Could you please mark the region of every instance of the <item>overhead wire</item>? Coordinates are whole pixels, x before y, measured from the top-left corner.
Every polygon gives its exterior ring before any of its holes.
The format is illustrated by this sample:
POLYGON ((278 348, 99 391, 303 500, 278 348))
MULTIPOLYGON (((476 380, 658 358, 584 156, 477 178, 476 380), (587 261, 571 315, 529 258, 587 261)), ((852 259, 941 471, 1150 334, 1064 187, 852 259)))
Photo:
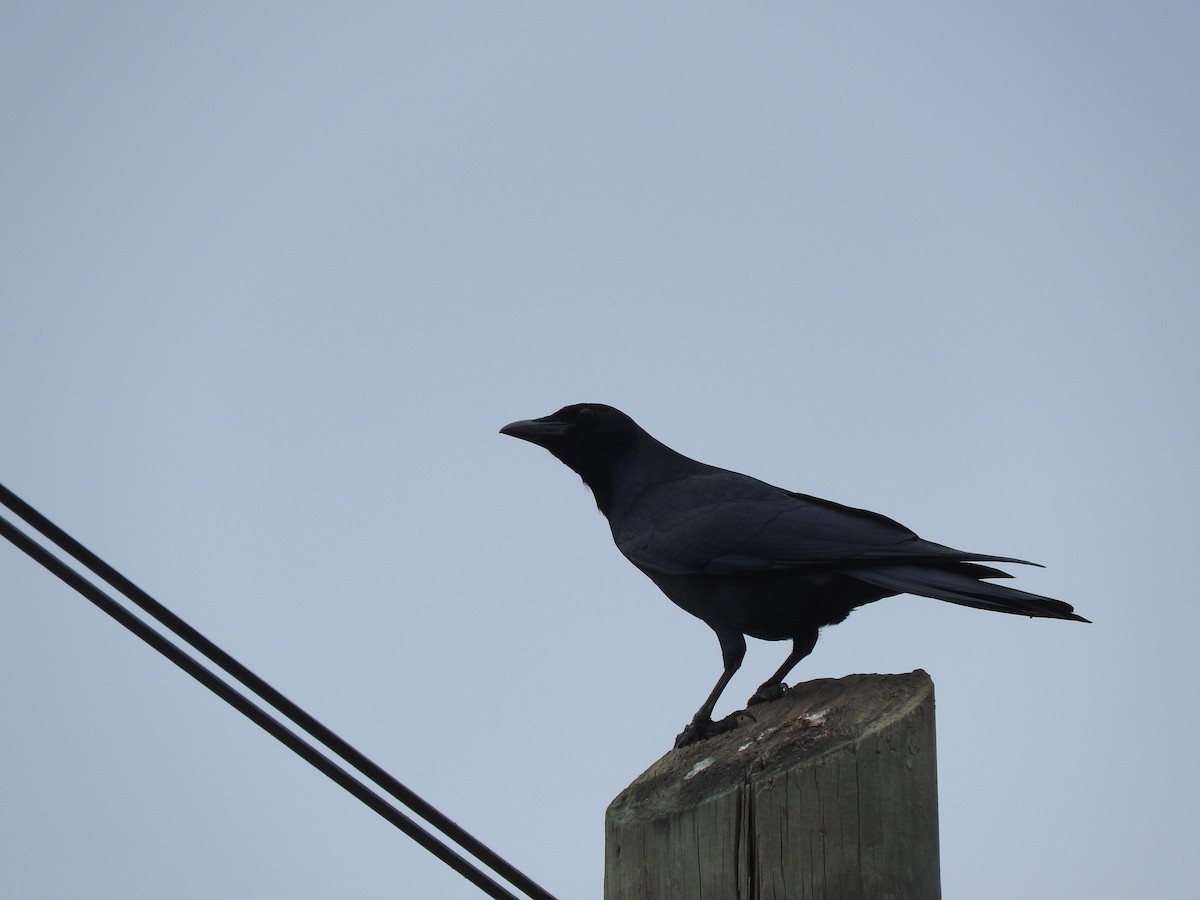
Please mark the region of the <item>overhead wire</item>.
MULTIPOLYGON (((0 483, 0 503, 235 680, 469 854, 532 900, 555 900, 553 895, 429 803, 160 603, 0 483)), ((284 744, 484 892, 498 900, 520 899, 356 778, 133 613, 8 520, 0 516, 0 534, 71 587, 284 744)))

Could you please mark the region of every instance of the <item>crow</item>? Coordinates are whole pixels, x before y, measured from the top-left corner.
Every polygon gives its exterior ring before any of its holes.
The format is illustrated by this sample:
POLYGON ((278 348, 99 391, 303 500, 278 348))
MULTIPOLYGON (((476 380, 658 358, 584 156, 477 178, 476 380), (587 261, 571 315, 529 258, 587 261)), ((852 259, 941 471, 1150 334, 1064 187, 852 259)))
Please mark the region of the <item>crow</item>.
POLYGON ((622 411, 600 403, 571 404, 546 417, 509 423, 499 432, 539 445, 577 473, 593 493, 619 550, 678 606, 705 622, 718 636, 724 668, 713 690, 676 741, 677 748, 736 727, 742 712, 714 722, 711 715, 719 697, 744 659, 747 636, 765 640, 792 640, 792 650, 778 670, 757 689, 749 705, 776 699, 786 693, 785 677, 813 650, 821 627, 842 622, 854 608, 889 596, 910 593, 995 612, 1087 622, 1065 602, 980 580, 1012 576, 981 562, 1038 565, 1024 560, 962 551, 921 539, 914 532, 883 515, 779 488, 745 475, 692 460, 659 442, 622 411))

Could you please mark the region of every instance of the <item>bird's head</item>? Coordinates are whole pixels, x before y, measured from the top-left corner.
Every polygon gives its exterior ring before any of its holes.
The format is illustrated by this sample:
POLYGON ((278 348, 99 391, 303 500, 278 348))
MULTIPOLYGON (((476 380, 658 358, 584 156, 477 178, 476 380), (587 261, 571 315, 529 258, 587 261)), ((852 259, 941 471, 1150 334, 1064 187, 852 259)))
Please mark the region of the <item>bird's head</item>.
POLYGON ((513 422, 503 427, 500 432, 541 446, 578 474, 592 488, 603 508, 605 504, 602 495, 607 494, 614 470, 648 444, 658 444, 636 422, 616 408, 601 404, 586 403, 567 406, 545 417, 513 422))
POLYGON ((574 461, 605 458, 611 459, 636 446, 646 434, 630 417, 614 407, 592 403, 582 403, 567 406, 547 416, 513 422, 500 429, 500 433, 515 437, 544 447, 570 467, 576 468, 574 461))

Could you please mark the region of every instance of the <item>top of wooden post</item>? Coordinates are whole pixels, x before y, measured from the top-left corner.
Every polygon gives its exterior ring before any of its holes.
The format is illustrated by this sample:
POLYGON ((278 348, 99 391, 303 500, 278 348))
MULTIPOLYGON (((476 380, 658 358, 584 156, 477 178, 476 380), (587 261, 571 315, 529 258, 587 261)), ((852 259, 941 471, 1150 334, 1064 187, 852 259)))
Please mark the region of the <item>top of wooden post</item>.
POLYGON ((890 675, 860 674, 837 679, 818 679, 796 685, 782 699, 750 707, 748 714, 755 719, 734 730, 666 753, 613 800, 606 814, 610 822, 628 824, 668 817, 682 808, 696 807, 736 786, 771 775, 774 769, 790 768, 842 750, 910 715, 915 708, 932 700, 933 685, 928 673, 919 669, 911 673, 890 675))

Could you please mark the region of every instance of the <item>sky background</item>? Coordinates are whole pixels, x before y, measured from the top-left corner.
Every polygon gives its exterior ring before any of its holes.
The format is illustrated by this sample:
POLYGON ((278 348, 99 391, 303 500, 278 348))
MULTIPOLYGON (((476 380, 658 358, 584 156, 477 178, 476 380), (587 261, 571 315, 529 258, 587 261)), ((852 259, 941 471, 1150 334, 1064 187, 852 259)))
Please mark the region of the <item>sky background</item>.
MULTIPOLYGON (((792 679, 927 669, 936 681, 943 893, 977 899, 1191 897, 1200 878, 1195 556, 1200 244, 1200 6, 1184 3, 834 4, 6 3, 0 12, 0 413, 0 480, 564 900, 600 897, 605 805, 670 746, 719 673, 717 640, 621 558, 579 479, 540 449, 496 434, 501 425, 580 401, 614 403, 685 455, 896 518, 935 542, 1040 561, 1016 584, 1072 602, 1094 625, 997 616, 916 597, 883 600, 828 631, 792 679)), ((18 898, 477 898, 472 887, 4 542, 0 559, 0 896, 18 898)), ((755 642, 717 714, 735 710, 784 656, 786 645, 755 642)))

